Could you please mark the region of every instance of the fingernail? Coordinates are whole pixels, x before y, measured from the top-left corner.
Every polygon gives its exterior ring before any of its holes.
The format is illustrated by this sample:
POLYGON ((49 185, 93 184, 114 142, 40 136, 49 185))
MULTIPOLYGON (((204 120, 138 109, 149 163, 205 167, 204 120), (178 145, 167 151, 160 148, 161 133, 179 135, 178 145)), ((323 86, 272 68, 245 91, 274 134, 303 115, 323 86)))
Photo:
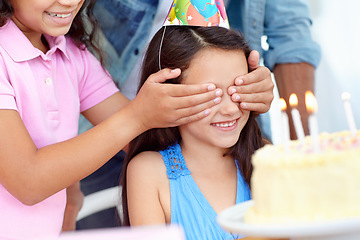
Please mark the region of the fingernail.
POLYGON ((241 103, 241 108, 247 109, 245 108, 247 108, 247 104, 245 103, 241 103))
POLYGON ((210 109, 208 109, 204 111, 204 115, 206 116, 210 114, 210 109))
POLYGON ((171 71, 172 73, 178 71, 179 68, 175 68, 177 69, 172 69, 171 71))
POLYGON ((238 78, 239 79, 236 79, 235 83, 237 84, 235 85, 239 85, 243 84, 243 80, 238 78))
POLYGON ((212 84, 208 86, 208 90, 210 91, 215 90, 215 85, 212 84))
POLYGON ((234 88, 230 88, 230 94, 232 94, 236 92, 236 89, 234 88))
POLYGON ((222 98, 218 97, 214 99, 214 101, 215 103, 219 103, 221 99, 222 98))
POLYGON ((240 96, 238 94, 235 98, 236 101, 239 101, 240 100, 240 96))
POLYGON ((215 94, 217 95, 215 96, 221 96, 221 90, 217 90, 215 94))

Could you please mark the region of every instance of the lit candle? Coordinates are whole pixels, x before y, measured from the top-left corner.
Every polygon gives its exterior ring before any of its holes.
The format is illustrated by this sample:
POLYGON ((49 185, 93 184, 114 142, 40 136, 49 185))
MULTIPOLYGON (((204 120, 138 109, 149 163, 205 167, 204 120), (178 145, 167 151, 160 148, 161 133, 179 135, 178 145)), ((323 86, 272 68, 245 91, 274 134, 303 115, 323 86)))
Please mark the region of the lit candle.
POLYGON ((296 107, 298 106, 298 99, 296 95, 294 93, 290 95, 289 101, 290 105, 292 108, 291 113, 297 137, 302 144, 306 143, 305 142, 305 136, 302 124, 301 119, 299 112, 296 107))
POLYGON ((287 117, 286 110, 287 106, 285 100, 282 98, 280 98, 279 101, 279 106, 281 110, 281 114, 283 134, 283 139, 284 147, 285 151, 289 151, 290 147, 289 146, 290 139, 289 124, 288 115, 287 117))
POLYGON ((319 133, 317 119, 315 115, 315 114, 317 111, 318 105, 315 97, 312 92, 308 91, 307 91, 305 95, 305 99, 306 107, 307 111, 310 113, 309 120, 309 124, 310 134, 312 142, 314 149, 315 152, 320 152, 319 139, 319 133))
POLYGON ((348 124, 350 131, 355 137, 357 130, 355 123, 354 117, 353 115, 351 106, 349 101, 351 97, 350 93, 346 92, 342 93, 342 96, 341 96, 344 103, 344 107, 348 124))

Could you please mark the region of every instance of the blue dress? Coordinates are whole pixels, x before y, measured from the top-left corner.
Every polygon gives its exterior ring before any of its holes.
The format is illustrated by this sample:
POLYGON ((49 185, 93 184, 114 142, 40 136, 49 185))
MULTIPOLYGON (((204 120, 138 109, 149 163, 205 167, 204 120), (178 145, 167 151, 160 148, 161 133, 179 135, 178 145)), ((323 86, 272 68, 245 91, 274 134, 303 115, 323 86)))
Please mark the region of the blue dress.
MULTIPOLYGON (((170 184, 171 206, 171 223, 175 223, 181 225, 184 229, 187 240, 197 240, 204 239, 208 240, 233 239, 241 238, 242 236, 231 234, 223 229, 216 221, 217 214, 200 190, 199 188, 190 174, 191 172, 187 167, 179 144, 175 144, 160 152, 165 163, 170 184)), ((250 190, 239 170, 237 165, 237 192, 236 203, 240 203, 251 199, 250 190)))

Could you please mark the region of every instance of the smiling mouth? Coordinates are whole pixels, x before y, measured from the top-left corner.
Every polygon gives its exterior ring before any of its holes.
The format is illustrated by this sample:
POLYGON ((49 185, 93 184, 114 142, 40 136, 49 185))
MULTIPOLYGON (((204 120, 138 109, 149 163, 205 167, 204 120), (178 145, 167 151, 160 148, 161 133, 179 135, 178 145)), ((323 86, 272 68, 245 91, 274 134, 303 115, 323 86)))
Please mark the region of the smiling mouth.
POLYGON ((60 14, 48 12, 46 12, 47 14, 53 17, 63 18, 67 18, 67 17, 71 16, 71 13, 64 14, 60 14))
POLYGON ((229 127, 233 126, 236 122, 238 120, 234 120, 232 121, 226 122, 212 123, 211 125, 218 127, 229 127))

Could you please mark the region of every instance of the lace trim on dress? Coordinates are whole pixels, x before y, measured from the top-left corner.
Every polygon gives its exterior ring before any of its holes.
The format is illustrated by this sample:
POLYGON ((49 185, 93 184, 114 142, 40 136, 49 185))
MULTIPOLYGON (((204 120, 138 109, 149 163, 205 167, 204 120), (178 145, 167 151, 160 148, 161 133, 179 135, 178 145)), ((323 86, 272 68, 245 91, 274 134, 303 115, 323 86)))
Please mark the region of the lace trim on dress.
POLYGON ((191 173, 189 169, 187 167, 181 151, 180 145, 177 143, 160 152, 163 157, 167 170, 167 175, 169 179, 171 179, 169 178, 175 179, 181 176, 189 175, 191 173))

